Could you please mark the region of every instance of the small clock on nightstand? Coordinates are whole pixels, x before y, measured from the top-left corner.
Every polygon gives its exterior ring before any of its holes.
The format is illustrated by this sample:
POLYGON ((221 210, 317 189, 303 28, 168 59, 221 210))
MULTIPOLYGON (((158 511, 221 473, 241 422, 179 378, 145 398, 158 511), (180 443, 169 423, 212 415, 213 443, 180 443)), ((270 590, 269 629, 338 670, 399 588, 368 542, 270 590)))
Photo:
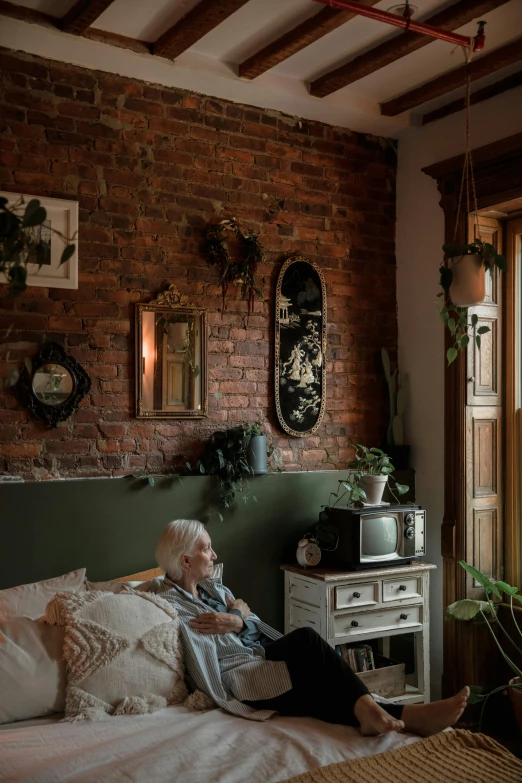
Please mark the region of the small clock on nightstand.
POLYGON ((321 550, 317 543, 317 539, 313 537, 301 539, 298 543, 296 554, 296 557, 299 564, 304 567, 312 567, 317 566, 321 559, 321 550))

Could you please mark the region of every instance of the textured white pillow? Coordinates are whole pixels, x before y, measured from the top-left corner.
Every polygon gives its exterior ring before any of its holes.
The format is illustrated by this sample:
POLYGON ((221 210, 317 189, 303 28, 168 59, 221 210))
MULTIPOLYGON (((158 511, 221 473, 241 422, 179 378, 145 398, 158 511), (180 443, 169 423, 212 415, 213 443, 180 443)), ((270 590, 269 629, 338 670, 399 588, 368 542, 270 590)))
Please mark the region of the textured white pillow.
POLYGON ((65 626, 63 655, 67 664, 66 717, 75 720, 104 718, 110 715, 151 712, 161 707, 182 701, 186 696, 178 614, 171 604, 154 594, 128 589, 119 594, 103 591, 86 591, 80 594, 68 593, 58 595, 48 604, 46 618, 48 622, 65 626))
POLYGON ((42 620, 37 621, 24 617, 13 617, 0 622, 0 724, 43 716, 64 710, 66 675, 62 653, 64 638, 64 627, 49 625, 42 620))
POLYGON ((84 591, 86 569, 82 568, 54 578, 10 588, 0 591, 0 620, 16 616, 24 616, 35 620, 45 615, 47 603, 58 593, 65 591, 84 591))

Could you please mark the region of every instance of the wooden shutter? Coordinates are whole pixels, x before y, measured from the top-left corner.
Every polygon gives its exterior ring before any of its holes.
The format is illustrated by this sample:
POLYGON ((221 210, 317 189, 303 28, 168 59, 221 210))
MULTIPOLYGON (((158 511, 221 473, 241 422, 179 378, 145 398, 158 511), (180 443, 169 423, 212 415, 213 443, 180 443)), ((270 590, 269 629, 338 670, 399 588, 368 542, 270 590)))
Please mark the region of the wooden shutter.
MULTIPOLYGON (((502 425, 503 403, 502 378, 502 331, 501 327, 502 291, 499 272, 495 269, 492 274, 486 273, 486 296, 483 303, 468 312, 478 314, 478 321, 469 345, 467 358, 466 437, 466 561, 494 579, 503 579, 503 497, 502 486, 503 430, 502 425), (481 326, 488 326, 491 331, 481 336, 481 350, 477 348, 475 339, 481 326)), ((491 243, 502 253, 502 226, 496 219, 479 217, 477 222, 470 217, 469 230, 469 241, 475 238, 491 243)), ((483 592, 478 584, 467 574, 466 587, 466 596, 470 598, 482 597, 483 592)))

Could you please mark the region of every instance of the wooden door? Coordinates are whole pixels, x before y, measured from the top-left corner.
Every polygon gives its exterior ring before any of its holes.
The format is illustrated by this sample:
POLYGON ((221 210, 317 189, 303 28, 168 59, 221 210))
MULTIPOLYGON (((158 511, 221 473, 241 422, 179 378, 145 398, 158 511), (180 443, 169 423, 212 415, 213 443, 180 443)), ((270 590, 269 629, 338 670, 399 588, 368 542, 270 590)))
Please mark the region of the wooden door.
MULTIPOLYGON (((482 304, 469 310, 470 315, 476 312, 478 319, 468 349, 467 366, 466 423, 466 501, 465 556, 466 561, 494 579, 503 579, 503 512, 502 474, 503 440, 502 417, 503 398, 502 381, 502 339, 501 318, 502 294, 499 272, 495 269, 492 274, 486 273, 486 297, 482 304), (481 336, 481 347, 479 351, 475 339, 481 326, 488 326, 491 331, 481 336)), ((473 217, 469 222, 469 241, 478 238, 495 246, 502 253, 502 226, 496 219, 479 217, 477 222, 473 217)), ((470 575, 466 575, 466 598, 481 598, 484 592, 470 575)))

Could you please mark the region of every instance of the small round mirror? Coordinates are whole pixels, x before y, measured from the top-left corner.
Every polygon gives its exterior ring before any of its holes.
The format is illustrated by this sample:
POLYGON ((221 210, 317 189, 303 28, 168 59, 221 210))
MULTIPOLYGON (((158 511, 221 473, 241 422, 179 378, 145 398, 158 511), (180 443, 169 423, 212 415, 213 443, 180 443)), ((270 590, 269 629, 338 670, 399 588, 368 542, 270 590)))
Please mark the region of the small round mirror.
POLYGON ((32 389, 37 399, 44 404, 54 406, 62 404, 72 393, 74 384, 73 379, 69 371, 63 366, 59 364, 50 363, 45 364, 38 368, 34 374, 32 381, 32 389))

